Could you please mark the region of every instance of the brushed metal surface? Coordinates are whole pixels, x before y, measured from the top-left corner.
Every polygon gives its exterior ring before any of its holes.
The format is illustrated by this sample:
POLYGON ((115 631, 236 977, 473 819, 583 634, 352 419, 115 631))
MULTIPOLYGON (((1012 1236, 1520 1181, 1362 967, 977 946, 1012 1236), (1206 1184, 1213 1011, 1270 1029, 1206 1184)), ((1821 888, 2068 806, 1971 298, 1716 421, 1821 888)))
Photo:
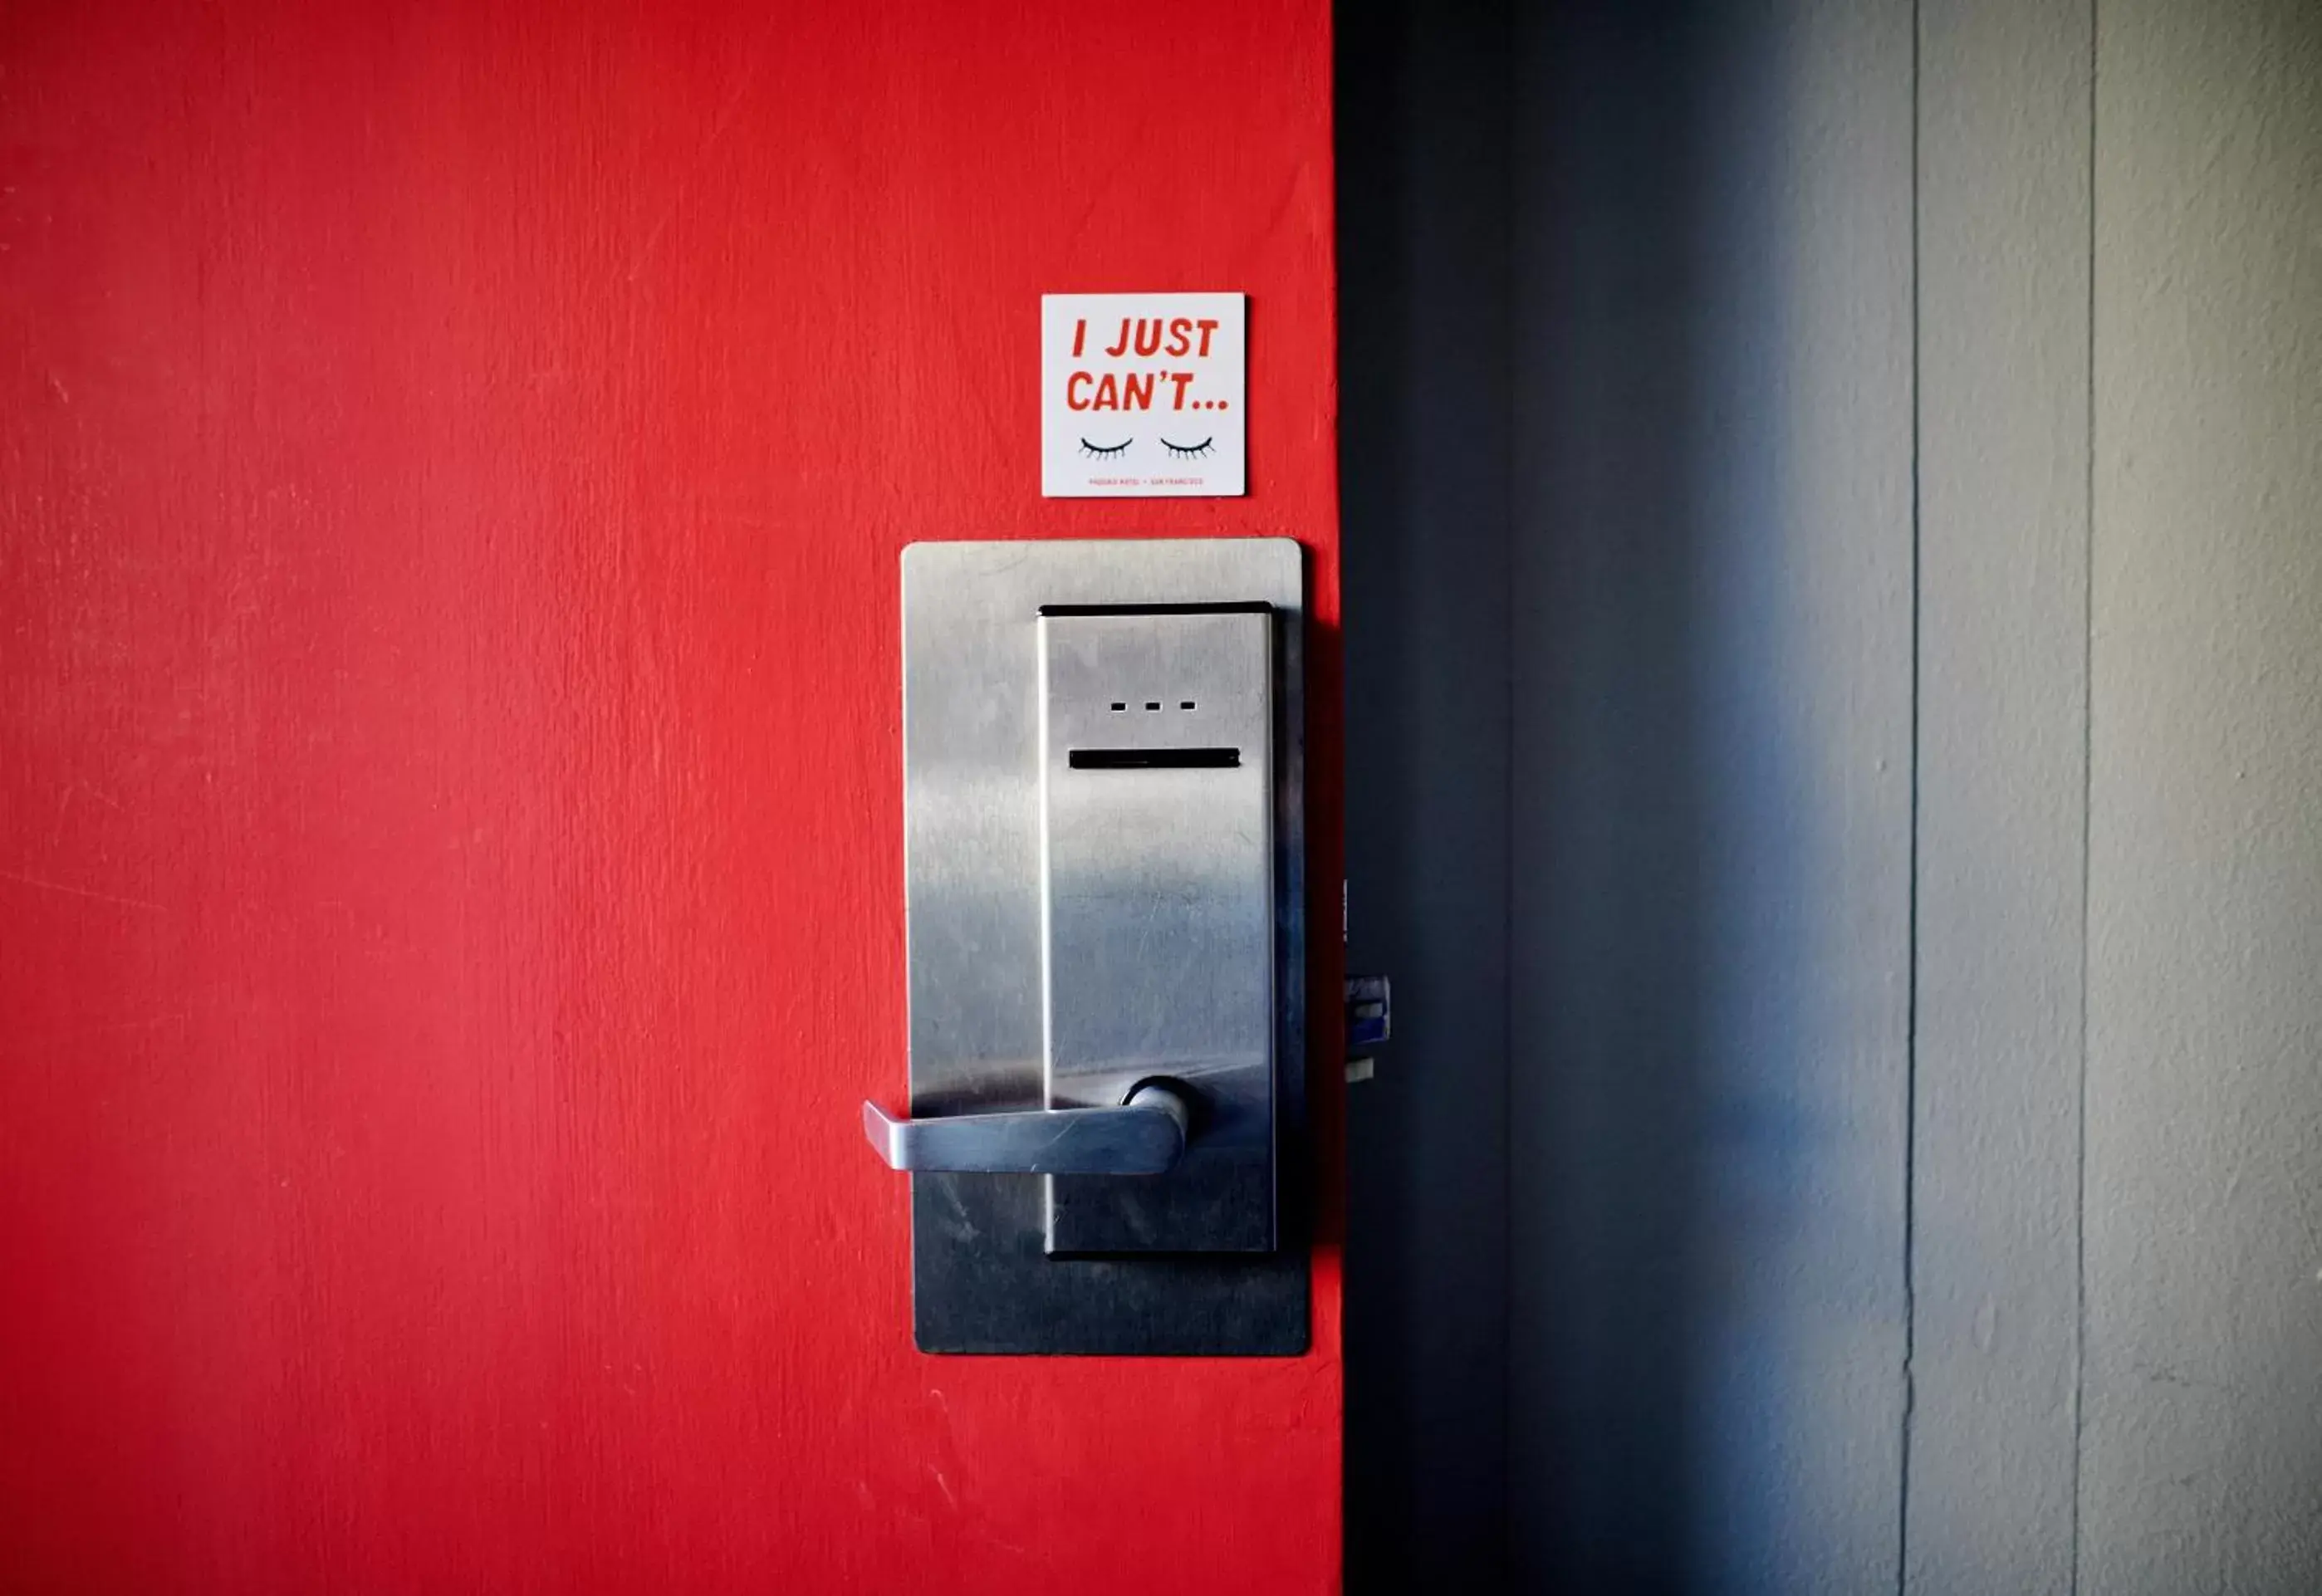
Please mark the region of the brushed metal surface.
POLYGON ((884 1161, 895 1170, 1150 1177, 1172 1171, 1185 1152, 1193 1112, 1184 1097, 1168 1084, 1140 1083, 1120 1106, 897 1119, 868 1101, 863 1106, 865 1135, 884 1161))
POLYGON ((914 1321, 919 1345, 937 1352, 1226 1354, 1294 1354, 1307 1345, 1308 1277, 1303 1236, 1304 1009, 1303 715, 1303 569, 1299 545, 1285 539, 914 543, 902 559, 905 876, 909 954, 911 1114, 916 1117, 1041 1109, 1047 1106, 1042 871, 1040 610, 1045 606, 1267 605, 1272 610, 1275 1248, 1270 1252, 1050 1256, 1047 1177, 925 1172, 912 1176, 914 1321))
POLYGON ((1140 1080, 1161 1075, 1184 1083, 1198 1117, 1184 1159, 1163 1181, 1128 1182, 1057 1175, 1049 1185, 1048 1244, 1051 1253, 1263 1251, 1273 1246, 1273 1099, 1272 612, 1268 607, 1220 613, 1166 609, 1044 616, 1038 624, 1041 695, 1047 1101, 1055 1109, 1117 1103, 1140 1080))

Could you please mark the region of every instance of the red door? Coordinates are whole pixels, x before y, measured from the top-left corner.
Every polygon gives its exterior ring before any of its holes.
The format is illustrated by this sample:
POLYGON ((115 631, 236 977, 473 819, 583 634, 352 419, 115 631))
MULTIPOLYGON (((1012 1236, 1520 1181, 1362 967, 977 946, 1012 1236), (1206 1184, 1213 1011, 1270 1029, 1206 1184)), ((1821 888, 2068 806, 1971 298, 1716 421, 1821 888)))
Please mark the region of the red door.
MULTIPOLYGON (((1309 545, 1310 866, 1318 929, 1336 924, 1338 756, 1328 9, 1324 0, 1193 0, 1164 10, 1062 0, 792 0, 771 5, 113 4, 17 7, 0 30, 0 1590, 94 1591, 1321 1591, 1337 1583, 1339 1377, 1336 1253, 1316 1254, 1312 1351, 1294 1360, 931 1358, 912 1346, 907 1188, 862 1145, 862 1099, 899 1100, 905 1078, 896 574, 906 542, 946 537, 1291 534, 1309 545), (1212 501, 1042 501, 1036 399, 1042 292, 1240 290, 1250 302, 1250 493, 1212 501)), ((1312 990, 1335 990, 1337 947, 1318 935, 1312 990)))

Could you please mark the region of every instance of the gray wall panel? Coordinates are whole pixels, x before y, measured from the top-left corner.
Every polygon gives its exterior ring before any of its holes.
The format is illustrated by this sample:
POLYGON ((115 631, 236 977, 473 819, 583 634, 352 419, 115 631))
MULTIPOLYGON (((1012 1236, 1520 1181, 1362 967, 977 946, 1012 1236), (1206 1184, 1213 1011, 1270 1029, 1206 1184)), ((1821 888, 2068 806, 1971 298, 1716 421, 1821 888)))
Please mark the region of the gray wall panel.
POLYGON ((2087 0, 1922 0, 1918 250, 1921 570, 1913 1387, 1907 1482, 1907 1590, 1924 1592, 2068 1592, 2073 1583, 2084 857, 2092 11, 2087 0))
POLYGON ((2322 11, 2296 0, 2104 0, 2098 20, 2095 260, 2097 349, 2085 1410, 2082 1588, 2105 1593, 2322 1591, 2322 11))
POLYGON ((1393 160, 1340 169, 1348 221, 1348 539, 1357 957, 1406 975, 1403 1037, 1383 1079, 1353 1097, 1349 1579, 1366 1590, 2294 1592, 2322 1591, 2322 8, 2302 0, 1573 0, 1531 8, 1411 4, 1363 38, 1393 108, 1343 136, 1393 160))

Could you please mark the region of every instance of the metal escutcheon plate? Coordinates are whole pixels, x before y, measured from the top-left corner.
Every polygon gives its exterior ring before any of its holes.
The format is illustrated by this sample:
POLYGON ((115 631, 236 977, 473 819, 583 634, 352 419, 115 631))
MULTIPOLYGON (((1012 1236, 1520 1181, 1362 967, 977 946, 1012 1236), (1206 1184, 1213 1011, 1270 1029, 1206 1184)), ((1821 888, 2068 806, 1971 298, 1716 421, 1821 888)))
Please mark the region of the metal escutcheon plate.
MULTIPOLYGON (((1308 1345, 1308 1270, 1302 1206, 1304 1118, 1303 713, 1303 571, 1300 547, 1287 539, 915 543, 904 554, 902 628, 911 1114, 914 1119, 1093 1104, 1166 1053, 1187 1068, 1218 1072, 1230 1134, 1205 1145, 1196 1125, 1174 1199, 1155 1195, 1177 1175, 1054 1178, 1034 1174, 920 1172, 912 1177, 914 1318, 918 1345, 930 1353, 1296 1354, 1308 1345), (1179 944, 1194 991, 1211 992, 1217 1014, 1195 1013, 1181 1044, 1153 1042, 1174 1017, 1151 1011, 1160 987, 1121 993, 1137 1013, 1105 1008, 1089 981, 1125 980, 1119 926, 1056 927, 1082 953, 1049 959, 1047 868, 1061 850, 1099 912, 1123 862, 1103 841, 1118 816, 1044 803, 1044 762, 1155 739, 1261 752, 1230 781, 1229 771, 1169 770, 1170 782, 1135 784, 1142 771, 1104 770, 1074 795, 1133 810, 1167 795, 1213 807, 1208 825, 1235 825, 1254 789, 1273 809, 1260 872, 1272 925, 1229 912, 1204 923, 1216 939, 1179 944), (1078 686, 1044 668, 1042 617, 1162 606, 1263 610, 1270 624, 1199 639, 1195 656, 1168 660, 1193 634, 1054 626, 1046 646, 1074 651, 1078 686), (1193 686, 1161 702, 1217 705, 1205 731, 1198 710, 1109 742, 1110 698, 1089 692, 1102 673, 1157 663, 1193 686), (1262 635, 1270 738, 1231 725, 1231 705, 1250 700, 1248 670, 1215 652, 1262 635), (1044 736, 1044 714, 1092 702, 1095 723, 1044 736), (1255 995, 1273 1035, 1253 1039, 1238 1020, 1255 995), (1043 977, 1074 985, 1051 996, 1043 977)), ((1230 848, 1211 848, 1204 914, 1242 901, 1220 883, 1251 869, 1230 848)))

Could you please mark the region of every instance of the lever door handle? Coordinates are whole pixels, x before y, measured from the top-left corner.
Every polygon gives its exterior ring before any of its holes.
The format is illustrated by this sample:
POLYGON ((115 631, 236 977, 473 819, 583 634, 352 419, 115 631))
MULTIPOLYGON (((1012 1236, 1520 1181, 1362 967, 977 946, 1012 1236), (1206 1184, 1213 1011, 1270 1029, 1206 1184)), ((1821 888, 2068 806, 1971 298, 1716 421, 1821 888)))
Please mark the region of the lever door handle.
POLYGON ((1148 1081, 1135 1086, 1120 1107, 1054 1109, 896 1119, 866 1100, 864 1110, 864 1129, 873 1147, 891 1167, 904 1171, 1154 1176, 1169 1171, 1184 1154, 1190 1134, 1191 1112, 1186 1094, 1172 1081, 1148 1081))

